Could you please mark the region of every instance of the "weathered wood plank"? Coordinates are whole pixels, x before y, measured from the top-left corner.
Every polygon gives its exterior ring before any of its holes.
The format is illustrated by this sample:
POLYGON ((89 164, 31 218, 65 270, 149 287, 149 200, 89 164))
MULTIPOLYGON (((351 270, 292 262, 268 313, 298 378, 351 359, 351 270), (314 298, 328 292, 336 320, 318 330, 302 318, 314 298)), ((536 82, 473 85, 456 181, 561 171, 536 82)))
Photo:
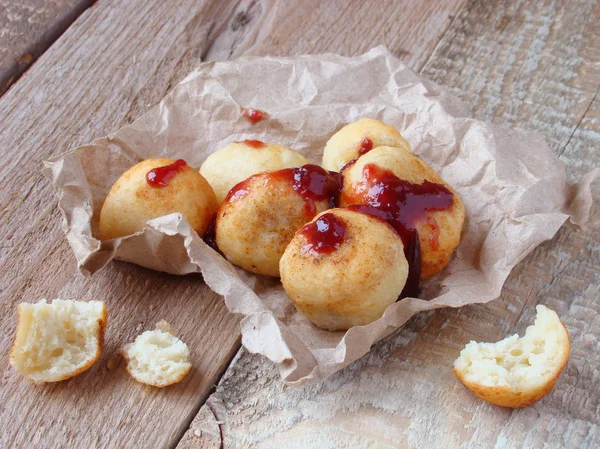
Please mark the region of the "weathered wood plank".
POLYGON ((35 61, 43 52, 53 44, 56 40, 80 14, 93 4, 95 0, 25 0, 21 1, 0 1, 0 97, 35 61))
MULTIPOLYGON (((310 53, 334 52, 344 55, 357 55, 365 52, 371 48, 384 44, 410 66, 419 70, 430 56, 453 19, 466 2, 461 0, 449 0, 442 2, 425 2, 417 0, 380 0, 375 4, 359 0, 343 1, 306 0, 301 2, 275 2, 275 6, 264 19, 253 37, 252 45, 247 51, 241 46, 231 52, 232 56, 247 54, 279 56, 291 56, 310 53)), ((214 48, 220 48, 229 40, 226 34, 215 42, 214 48)), ((238 21, 243 22, 245 16, 239 16, 238 21)), ((207 56, 210 60, 213 55, 209 50, 207 56)))
POLYGON ((52 190, 41 174, 41 160, 102 135, 132 120, 157 102, 173 83, 184 77, 209 46, 215 30, 228 20, 236 6, 228 3, 192 0, 176 2, 101 2, 82 16, 0 100, 2 162, 7 176, 1 178, 0 287, 3 332, 0 341, 1 358, 7 360, 16 322, 16 303, 46 297, 97 298, 108 302, 109 320, 105 349, 99 362, 85 374, 58 385, 34 386, 22 379, 5 363, 2 373, 0 422, 5 423, 0 438, 0 447, 149 447, 173 447, 239 345, 237 318, 228 313, 221 299, 206 288, 200 276, 173 277, 117 262, 94 278, 86 279, 76 273, 73 257, 60 229, 60 220, 52 190), (167 319, 192 350, 194 369, 179 385, 163 390, 149 389, 127 378, 117 351, 121 345, 162 318, 167 319))
MULTIPOLYGON (((0 307, 1 313, 0 357, 7 359, 16 323, 16 303, 46 297, 94 298, 108 301, 109 313, 107 345, 100 361, 84 375, 58 385, 36 386, 28 384, 5 364, 0 382, 0 422, 9 423, 0 435, 0 447, 163 447, 175 445, 239 345, 237 319, 227 312, 221 299, 209 291, 198 276, 177 277, 156 273, 124 263, 115 263, 89 280, 76 274, 74 261, 60 228, 60 220, 51 189, 40 173, 42 160, 103 135, 137 118, 160 100, 166 92, 204 58, 226 59, 269 37, 271 28, 284 37, 280 22, 291 15, 300 21, 316 14, 311 8, 272 0, 231 2, 182 0, 170 2, 133 0, 118 2, 101 1, 79 19, 0 100, 0 144, 4 175, 0 181, 0 307), (146 388, 127 378, 117 353, 119 347, 164 317, 190 346, 195 363, 193 372, 180 385, 161 391, 146 388)), ((313 38, 326 42, 343 34, 347 43, 355 41, 354 27, 371 20, 373 43, 398 44, 402 49, 402 32, 409 37, 412 27, 446 27, 463 1, 459 0, 421 9, 416 1, 405 3, 413 9, 391 8, 391 2, 385 4, 387 15, 351 14, 363 6, 361 1, 346 2, 339 0, 319 9, 336 26, 320 27, 312 31, 313 38), (335 21, 336 12, 345 8, 346 21, 335 21)), ((413 55, 403 55, 423 65, 440 34, 430 31, 428 35, 433 41, 421 38, 413 55)), ((202 434, 205 439, 219 427, 207 427, 202 434)), ((297 52, 311 51, 308 45, 297 52)))
MULTIPOLYGON (((588 229, 580 230, 568 223, 554 239, 535 250, 511 275, 499 300, 456 310, 441 310, 416 316, 401 329, 377 345, 366 356, 322 384, 297 388, 283 386, 274 367, 260 357, 241 350, 207 404, 221 428, 223 447, 258 448, 429 448, 500 448, 596 448, 600 443, 600 391, 597 387, 600 362, 600 327, 598 295, 600 288, 600 207, 594 206, 588 229), (541 402, 522 410, 500 409, 478 400, 452 376, 452 362, 469 339, 496 340, 523 330, 532 322, 538 302, 553 308, 563 318, 571 335, 573 349, 569 363, 554 391, 541 402)), ((475 117, 499 124, 541 131, 566 164, 573 180, 591 168, 600 165, 600 154, 596 149, 600 139, 598 88, 600 84, 600 47, 600 5, 590 0, 572 2, 511 0, 506 2, 470 2, 450 28, 422 73, 449 88, 472 105, 475 117)), ((201 434, 207 423, 197 418, 182 440, 182 447, 195 448, 194 432, 201 434)), ((279 41, 277 51, 284 53, 287 45, 296 45, 279 41)), ((600 186, 596 183, 593 196, 600 199, 600 186)))

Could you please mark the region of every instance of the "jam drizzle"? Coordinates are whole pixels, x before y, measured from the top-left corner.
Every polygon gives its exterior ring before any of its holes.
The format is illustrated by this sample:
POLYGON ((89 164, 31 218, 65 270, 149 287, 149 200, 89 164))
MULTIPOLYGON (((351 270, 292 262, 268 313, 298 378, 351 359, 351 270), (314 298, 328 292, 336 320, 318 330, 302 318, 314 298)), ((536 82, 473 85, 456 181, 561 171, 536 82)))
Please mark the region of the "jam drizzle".
POLYGON ((317 212, 315 202, 324 200, 328 200, 330 207, 335 207, 336 201, 342 187, 343 179, 339 173, 328 171, 319 166, 311 164, 307 164, 297 168, 285 169, 271 173, 276 177, 290 180, 292 184, 293 189, 304 198, 306 211, 309 216, 313 217, 317 212))
POLYGON ((356 163, 357 159, 353 159, 351 160, 343 166, 342 167, 339 172, 342 173, 346 170, 348 169, 356 163))
POLYGON ((358 152, 359 156, 359 157, 365 154, 373 149, 373 141, 367 138, 366 138, 362 140, 361 145, 358 152))
POLYGON ((154 168, 146 174, 146 180, 148 184, 152 187, 159 188, 166 187, 171 179, 178 173, 187 167, 187 163, 183 159, 179 159, 169 165, 154 168))
POLYGON ((430 240, 430 244, 432 248, 434 251, 439 249, 439 237, 440 231, 439 226, 437 222, 434 217, 430 216, 428 216, 427 220, 427 224, 428 224, 432 231, 432 233, 429 240, 430 240))
POLYGON ((265 143, 259 140, 255 140, 248 139, 241 141, 235 143, 239 143, 244 144, 253 148, 258 149, 265 147, 267 147, 265 143))
POLYGON ((339 248, 346 239, 347 235, 347 229, 346 224, 343 220, 332 213, 325 213, 316 220, 305 225, 300 231, 305 237, 307 242, 301 249, 302 254, 310 254, 315 255, 331 253, 339 248))
POLYGON ((360 156, 361 156, 367 153, 373 149, 373 141, 367 138, 366 138, 361 141, 360 146, 358 152, 359 157, 351 160, 347 163, 340 169, 340 173, 342 173, 349 168, 354 165, 360 156))
POLYGON ((269 114, 264 111, 258 109, 252 108, 241 108, 241 114, 248 119, 249 122, 253 125, 259 122, 268 118, 269 114))
POLYGON ((249 187, 253 180, 259 176, 259 174, 253 175, 235 185, 228 193, 225 198, 224 202, 231 202, 236 201, 242 198, 248 194, 251 188, 249 187))
POLYGON ((295 168, 289 168, 276 171, 263 173, 252 176, 234 186, 228 193, 225 201, 235 201, 242 198, 248 194, 250 188, 249 185, 256 177, 266 177, 267 184, 277 181, 283 181, 289 183, 292 187, 304 200, 306 213, 311 218, 317 214, 316 202, 324 200, 328 200, 331 207, 335 207, 336 201, 342 186, 342 176, 336 172, 329 172, 318 166, 312 164, 308 164, 303 166, 295 168))
MULTIPOLYGON (((421 269, 421 255, 420 246, 416 224, 427 217, 427 212, 446 210, 452 205, 454 195, 446 186, 425 180, 420 184, 414 184, 398 178, 391 172, 373 164, 364 165, 362 179, 352 186, 352 193, 342 192, 346 204, 352 204, 349 209, 368 214, 388 222, 400 236, 404 244, 406 257, 409 263, 409 276, 401 297, 409 296, 416 297, 419 292, 419 284, 421 269)), ((432 227, 431 243, 434 248, 439 234, 439 228, 434 220, 428 220, 427 224, 432 227)))
POLYGON ((206 244, 216 251, 220 253, 219 249, 216 242, 216 213, 211 221, 202 238, 206 244))

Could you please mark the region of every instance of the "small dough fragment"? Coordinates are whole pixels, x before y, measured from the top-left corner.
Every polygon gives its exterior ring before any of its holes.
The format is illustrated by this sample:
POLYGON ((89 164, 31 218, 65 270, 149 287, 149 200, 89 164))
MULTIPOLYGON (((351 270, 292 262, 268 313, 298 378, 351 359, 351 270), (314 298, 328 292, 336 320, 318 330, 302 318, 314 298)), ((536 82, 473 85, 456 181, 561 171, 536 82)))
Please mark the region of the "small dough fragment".
POLYGON ((480 398, 494 405, 514 408, 527 406, 542 398, 551 391, 567 362, 570 352, 569 336, 565 327, 555 312, 542 305, 536 307, 537 315, 534 325, 528 327, 524 337, 520 338, 516 334, 496 343, 479 343, 472 341, 463 349, 454 364, 454 372, 464 385, 480 398))
POLYGON ((15 370, 28 379, 36 383, 57 382, 73 377, 89 369, 99 359, 103 347, 107 318, 105 302, 96 301, 82 301, 55 299, 49 304, 46 299, 41 299, 37 304, 21 303, 18 307, 19 314, 17 331, 9 362, 15 370))
POLYGON ((174 335, 170 326, 166 321, 162 320, 157 323, 155 330, 146 331, 136 337, 135 341, 126 345, 122 348, 121 353, 127 363, 126 370, 136 381, 152 386, 162 388, 180 382, 191 369, 190 352, 186 344, 174 335))

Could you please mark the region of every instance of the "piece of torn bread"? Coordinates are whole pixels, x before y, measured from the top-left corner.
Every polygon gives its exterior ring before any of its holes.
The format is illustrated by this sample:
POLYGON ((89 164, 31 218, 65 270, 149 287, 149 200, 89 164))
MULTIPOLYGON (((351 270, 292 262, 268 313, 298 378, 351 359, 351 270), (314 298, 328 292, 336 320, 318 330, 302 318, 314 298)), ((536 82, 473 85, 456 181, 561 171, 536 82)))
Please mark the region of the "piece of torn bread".
POLYGON ((454 372, 464 385, 480 398, 495 405, 514 408, 527 406, 542 398, 552 390, 569 357, 570 351, 569 337, 565 327, 555 312, 539 304, 536 308, 537 314, 534 325, 528 327, 524 337, 520 338, 516 334, 496 343, 479 343, 472 341, 463 349, 454 364, 454 372))
POLYGON ((105 302, 54 299, 50 304, 42 298, 37 304, 21 303, 18 307, 18 325, 15 339, 10 356, 10 363, 15 370, 28 379, 36 383, 55 382, 70 378, 83 372, 92 366, 99 358, 103 347, 107 318, 105 302))
POLYGON ((135 341, 124 346, 120 352, 127 362, 126 370, 135 380, 148 385, 162 388, 180 382, 189 371, 192 365, 190 361, 190 351, 186 344, 174 335, 170 326, 166 321, 162 320, 157 323, 155 330, 146 331, 136 337, 135 341))

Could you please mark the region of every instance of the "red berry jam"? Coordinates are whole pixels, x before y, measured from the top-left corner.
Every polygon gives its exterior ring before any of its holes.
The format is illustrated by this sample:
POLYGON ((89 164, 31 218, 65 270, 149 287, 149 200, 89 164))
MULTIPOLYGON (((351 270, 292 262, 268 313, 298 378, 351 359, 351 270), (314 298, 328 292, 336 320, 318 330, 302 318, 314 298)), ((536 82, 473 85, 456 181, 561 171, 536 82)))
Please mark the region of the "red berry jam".
POLYGON ((339 173, 327 171, 318 165, 308 164, 301 167, 284 169, 271 173, 272 179, 284 179, 288 181, 296 192, 303 197, 307 214, 312 218, 317 212, 315 203, 324 200, 328 200, 331 207, 335 207, 338 195, 341 190, 342 184, 342 178, 339 173))
POLYGON ((179 159, 170 165, 154 168, 146 174, 146 180, 149 185, 156 188, 161 188, 167 186, 170 180, 178 173, 187 167, 187 163, 182 159, 179 159))
POLYGON ((340 169, 340 173, 342 173, 346 170, 348 169, 356 163, 357 159, 352 159, 347 163, 340 169))
POLYGON ((365 154, 373 149, 373 143, 371 139, 365 138, 361 143, 359 150, 359 156, 361 156, 365 154))
POLYGON ((300 231, 305 237, 307 242, 301 250, 303 254, 309 253, 314 255, 331 253, 339 248, 342 243, 346 240, 347 234, 347 227, 343 220, 332 213, 325 213, 316 220, 304 226, 300 231))
POLYGON ((421 268, 420 246, 416 226, 418 222, 427 219, 427 224, 432 227, 432 247, 436 248, 439 229, 436 221, 427 216, 427 212, 446 210, 452 205, 454 195, 446 186, 425 180, 420 184, 414 184, 396 177, 391 171, 383 169, 374 164, 367 164, 363 169, 363 175, 360 181, 352 185, 352 193, 343 192, 345 202, 353 205, 348 208, 375 216, 386 221, 397 231, 404 243, 406 256, 409 263, 409 278, 401 296, 417 296, 419 291, 419 283, 421 268))
MULTIPOLYGON (((338 195, 342 186, 342 178, 340 174, 336 172, 330 172, 316 165, 309 164, 296 168, 289 168, 266 173, 267 183, 274 181, 283 181, 289 183, 296 192, 304 199, 307 215, 311 218, 317 214, 316 202, 324 200, 328 200, 331 207, 335 207, 338 195)), ((259 176, 265 176, 265 174, 254 175, 239 183, 230 190, 225 201, 235 201, 245 196, 249 191, 252 180, 259 176)))
POLYGON ((220 252, 217 246, 216 241, 216 213, 202 237, 205 243, 216 251, 220 252))
POLYGON ((266 145, 265 143, 259 140, 247 140, 249 139, 242 141, 236 143, 241 143, 256 149, 264 148, 266 145))
POLYGON ((250 190, 250 183, 259 175, 253 175, 248 178, 240 182, 233 187, 228 193, 224 201, 225 202, 230 202, 238 200, 242 198, 248 194, 250 190))
POLYGON ((250 123, 255 124, 259 122, 268 118, 270 116, 266 112, 258 109, 252 108, 241 108, 241 112, 243 116, 247 118, 250 123))
POLYGON ((434 217, 430 216, 429 216, 427 220, 427 225, 431 228, 432 232, 431 236, 430 237, 430 244, 432 248, 434 251, 439 249, 439 237, 440 231, 439 226, 437 222, 434 217))
MULTIPOLYGON (((359 157, 367 153, 373 149, 373 144, 372 140, 365 138, 361 143, 359 148, 358 151, 359 157)), ((358 158, 351 160, 347 163, 340 169, 340 173, 342 173, 349 168, 354 165, 358 158)))

